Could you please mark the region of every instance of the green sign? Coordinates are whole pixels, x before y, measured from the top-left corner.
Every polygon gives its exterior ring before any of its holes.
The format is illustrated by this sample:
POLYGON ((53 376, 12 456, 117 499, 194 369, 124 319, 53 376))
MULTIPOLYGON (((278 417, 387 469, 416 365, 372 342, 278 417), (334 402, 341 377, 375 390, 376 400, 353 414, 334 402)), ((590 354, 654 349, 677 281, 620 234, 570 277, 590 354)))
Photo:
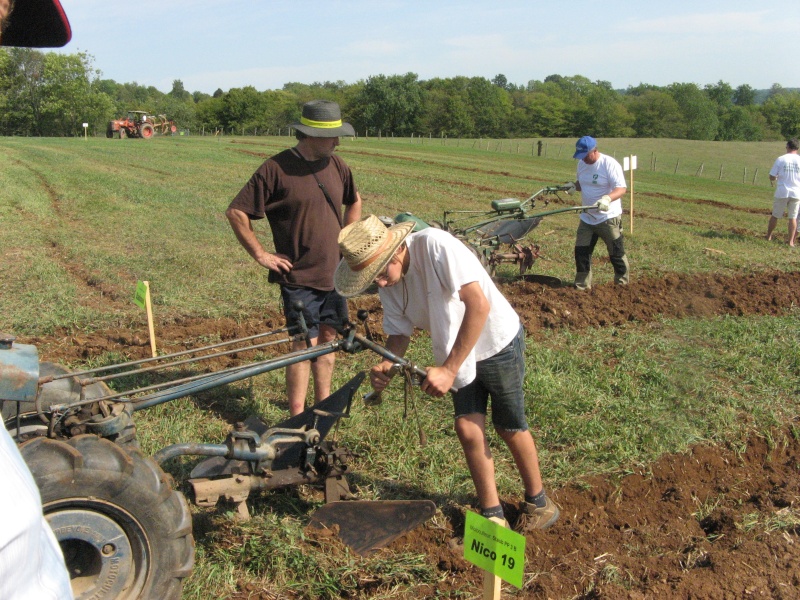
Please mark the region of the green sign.
POLYGON ((523 583, 525 548, 526 538, 519 534, 471 511, 467 511, 466 516, 464 543, 464 558, 468 561, 482 569, 492 573, 507 582, 521 589, 523 583))
POLYGON ((136 305, 143 309, 146 308, 146 303, 147 285, 142 281, 138 281, 137 284, 133 300, 136 305))

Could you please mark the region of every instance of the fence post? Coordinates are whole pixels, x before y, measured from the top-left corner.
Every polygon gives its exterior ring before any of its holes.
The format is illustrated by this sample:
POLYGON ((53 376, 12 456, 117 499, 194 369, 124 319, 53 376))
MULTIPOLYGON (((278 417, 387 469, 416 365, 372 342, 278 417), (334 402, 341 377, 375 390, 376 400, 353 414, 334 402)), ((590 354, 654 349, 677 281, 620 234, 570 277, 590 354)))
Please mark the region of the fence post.
POLYGON ((702 176, 702 175, 704 168, 704 163, 701 163, 700 168, 699 166, 697 173, 696 171, 696 176, 702 176))
POLYGON ((758 174, 758 168, 756 168, 755 171, 753 178, 753 183, 754 185, 758 174))
POLYGON ((743 185, 746 181, 747 171, 747 167, 745 165, 743 173, 743 181, 742 179, 743 185))
POLYGON ((675 169, 674 170, 674 174, 677 174, 679 163, 679 159, 680 161, 679 157, 676 161, 675 169))
POLYGON ((718 180, 722 180, 723 170, 724 165, 722 164, 721 163, 720 168, 718 180))

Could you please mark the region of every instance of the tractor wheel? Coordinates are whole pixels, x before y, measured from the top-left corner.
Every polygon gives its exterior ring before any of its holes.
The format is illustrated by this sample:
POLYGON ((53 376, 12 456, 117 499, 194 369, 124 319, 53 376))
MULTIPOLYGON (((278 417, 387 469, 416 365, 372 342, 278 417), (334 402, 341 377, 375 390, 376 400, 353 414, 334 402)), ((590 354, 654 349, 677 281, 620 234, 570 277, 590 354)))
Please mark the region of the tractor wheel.
POLYGON ((142 138, 149 139, 153 137, 155 132, 152 124, 148 123, 143 123, 140 129, 140 134, 142 138))
POLYGON ((106 132, 106 136, 109 140, 110 139, 114 137, 114 131, 112 126, 110 125, 109 125, 106 132))
POLYGON ((173 489, 172 480, 155 462, 134 450, 127 452, 110 441, 91 435, 81 435, 64 442, 40 437, 23 444, 20 449, 40 490, 44 514, 62 548, 76 600, 96 599, 180 599, 183 581, 192 571, 194 556, 191 515, 184 496, 173 489))

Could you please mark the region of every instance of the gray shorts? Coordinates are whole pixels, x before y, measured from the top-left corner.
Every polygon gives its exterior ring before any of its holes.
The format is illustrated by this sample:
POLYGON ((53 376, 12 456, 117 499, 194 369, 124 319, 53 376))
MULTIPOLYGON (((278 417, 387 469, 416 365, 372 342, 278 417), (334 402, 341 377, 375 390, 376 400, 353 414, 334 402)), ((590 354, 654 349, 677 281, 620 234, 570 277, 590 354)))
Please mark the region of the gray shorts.
POLYGON ((524 389, 523 390, 525 367, 524 353, 525 347, 524 331, 521 325, 519 332, 506 347, 490 358, 477 362, 476 369, 476 378, 471 383, 457 391, 453 396, 455 418, 477 413, 487 415, 488 398, 491 397, 492 421, 495 428, 511 431, 528 431, 528 425, 525 414, 524 389))
POLYGON ((785 212, 788 219, 796 219, 800 211, 800 199, 794 198, 774 198, 772 216, 778 219, 782 218, 785 212))

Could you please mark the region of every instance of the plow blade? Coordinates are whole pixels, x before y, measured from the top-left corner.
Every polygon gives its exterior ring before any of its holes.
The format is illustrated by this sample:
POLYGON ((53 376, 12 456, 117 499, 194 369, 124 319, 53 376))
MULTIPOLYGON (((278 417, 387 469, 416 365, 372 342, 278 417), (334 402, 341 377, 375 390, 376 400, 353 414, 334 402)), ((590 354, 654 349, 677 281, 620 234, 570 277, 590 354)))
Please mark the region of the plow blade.
POLYGON ((364 556, 373 551, 384 547, 407 532, 412 530, 433 516, 436 509, 435 505, 431 500, 412 501, 341 501, 325 504, 313 513, 309 526, 318 529, 338 530, 338 535, 342 541, 358 554, 364 556))
POLYGON ((531 218, 508 220, 501 220, 490 223, 477 229, 477 232, 484 238, 496 237, 499 243, 508 244, 516 243, 526 235, 541 222, 542 217, 531 217, 531 218))

